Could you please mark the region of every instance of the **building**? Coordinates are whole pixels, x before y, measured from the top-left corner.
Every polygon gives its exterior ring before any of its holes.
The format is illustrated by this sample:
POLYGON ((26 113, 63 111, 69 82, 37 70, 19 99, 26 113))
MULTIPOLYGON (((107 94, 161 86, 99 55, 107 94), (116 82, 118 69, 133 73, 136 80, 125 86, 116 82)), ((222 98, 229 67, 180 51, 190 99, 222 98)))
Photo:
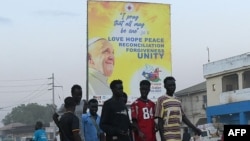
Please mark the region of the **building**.
POLYGON ((175 93, 175 96, 179 98, 177 99, 180 99, 182 103, 182 107, 188 119, 195 125, 201 125, 207 123, 206 115, 207 97, 206 82, 203 82, 185 89, 179 91, 175 93))
POLYGON ((218 122, 228 124, 250 124, 250 53, 246 53, 240 55, 213 62, 208 63, 203 65, 203 73, 206 80, 207 94, 207 109, 206 107, 207 120, 210 124, 212 122, 212 118, 215 118, 218 122))
MULTIPOLYGON (((9 124, 0 128, 0 141, 30 141, 32 138, 35 130, 34 125, 28 125, 21 123, 13 123, 9 124)), ((49 141, 52 141, 54 138, 55 134, 54 132, 56 128, 55 129, 55 125, 52 121, 50 124, 51 125, 44 125, 45 130, 47 134, 49 141)))

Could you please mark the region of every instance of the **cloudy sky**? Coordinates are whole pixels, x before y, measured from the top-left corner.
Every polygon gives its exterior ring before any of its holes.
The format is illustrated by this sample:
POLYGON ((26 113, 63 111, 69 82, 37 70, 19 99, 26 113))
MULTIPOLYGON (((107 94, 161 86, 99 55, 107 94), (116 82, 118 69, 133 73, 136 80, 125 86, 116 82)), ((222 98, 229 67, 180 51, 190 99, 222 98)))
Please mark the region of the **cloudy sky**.
MULTIPOLYGON (((2 0, 0 3, 0 90, 1 97, 0 102, 0 120, 14 107, 24 103, 37 102, 41 104, 52 103, 52 98, 51 83, 52 72, 54 73, 55 83, 55 101, 58 106, 63 102, 63 98, 70 95, 70 89, 73 84, 80 84, 85 90, 86 84, 86 62, 86 0, 16 0, 2 0)), ((205 81, 203 74, 203 65, 207 63, 209 58, 211 62, 249 52, 250 38, 250 7, 249 9, 250 1, 220 0, 211 0, 207 1, 195 0, 159 0, 155 2, 171 4, 171 27, 172 49, 172 74, 177 80, 177 91, 205 81), (207 49, 209 47, 209 56, 207 49)), ((138 2, 150 2, 150 0, 138 0, 138 2)))

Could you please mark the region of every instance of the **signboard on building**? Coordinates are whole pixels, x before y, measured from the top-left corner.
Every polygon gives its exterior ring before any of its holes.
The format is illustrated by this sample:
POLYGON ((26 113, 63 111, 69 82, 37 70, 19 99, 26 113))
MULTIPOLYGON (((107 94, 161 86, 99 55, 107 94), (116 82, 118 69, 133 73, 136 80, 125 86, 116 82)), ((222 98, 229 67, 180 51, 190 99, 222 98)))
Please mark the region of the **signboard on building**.
POLYGON ((141 80, 146 79, 151 82, 151 90, 148 97, 154 101, 165 92, 162 81, 167 76, 172 74, 171 47, 170 16, 170 5, 168 4, 145 3, 139 2, 125 2, 103 1, 88 1, 87 31, 88 43, 88 99, 94 98, 98 99, 100 105, 102 103, 113 95, 109 87, 109 84, 112 80, 119 79, 123 81, 124 91, 128 96, 128 105, 137 98, 140 97, 139 84, 141 80))

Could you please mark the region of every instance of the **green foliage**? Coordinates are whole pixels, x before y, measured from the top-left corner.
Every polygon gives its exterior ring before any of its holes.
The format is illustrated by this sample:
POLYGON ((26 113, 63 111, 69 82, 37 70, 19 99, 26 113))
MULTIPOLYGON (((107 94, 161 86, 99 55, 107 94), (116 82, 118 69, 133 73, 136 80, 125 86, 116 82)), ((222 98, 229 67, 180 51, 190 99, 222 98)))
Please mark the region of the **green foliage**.
POLYGON ((52 116, 54 112, 53 109, 54 109, 52 105, 51 104, 47 104, 46 106, 39 105, 36 103, 31 103, 26 105, 24 104, 21 105, 12 109, 11 113, 8 113, 2 121, 4 125, 17 122, 23 123, 29 125, 34 125, 36 121, 41 121, 45 124, 47 124, 52 121, 52 116))

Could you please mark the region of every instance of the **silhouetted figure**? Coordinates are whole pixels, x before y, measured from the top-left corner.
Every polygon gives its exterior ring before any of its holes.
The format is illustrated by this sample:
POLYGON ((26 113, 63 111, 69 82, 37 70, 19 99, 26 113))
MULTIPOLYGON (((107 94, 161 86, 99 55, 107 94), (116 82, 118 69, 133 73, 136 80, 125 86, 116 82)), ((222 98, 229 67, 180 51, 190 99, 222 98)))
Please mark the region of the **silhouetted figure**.
POLYGON ((111 98, 104 102, 104 104, 102 110, 100 125, 101 129, 106 133, 106 140, 109 141, 128 141, 130 140, 129 133, 130 123, 129 116, 127 110, 127 108, 124 102, 123 95, 124 94, 123 89, 123 85, 121 80, 114 80, 110 83, 110 87, 112 91, 113 95, 111 98))

